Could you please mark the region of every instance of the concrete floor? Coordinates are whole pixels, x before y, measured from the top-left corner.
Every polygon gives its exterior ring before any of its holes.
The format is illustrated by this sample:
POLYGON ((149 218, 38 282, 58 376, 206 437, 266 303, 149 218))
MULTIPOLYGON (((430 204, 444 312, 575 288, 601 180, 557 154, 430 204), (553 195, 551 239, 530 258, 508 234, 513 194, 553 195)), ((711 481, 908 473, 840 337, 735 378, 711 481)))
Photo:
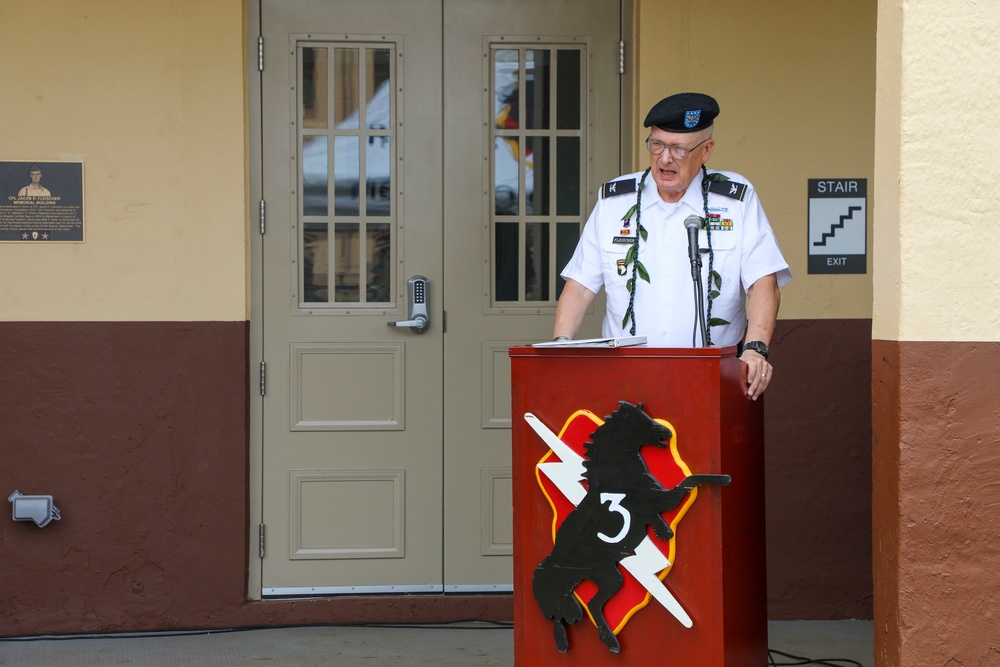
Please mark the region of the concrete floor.
MULTIPOLYGON (((321 666, 351 667, 400 666, 445 666, 468 667, 514 665, 512 626, 468 623, 444 626, 349 627, 339 626, 298 627, 206 633, 155 633, 136 635, 45 637, 0 640, 0 666, 9 667, 107 667, 119 664, 147 667, 238 667, 268 664, 277 667, 321 666)), ((762 657, 761 667, 772 665, 797 665, 820 664, 838 667, 874 667, 873 624, 869 621, 786 621, 769 623, 769 648, 795 657, 826 661, 813 664, 773 652, 770 664, 762 657)))

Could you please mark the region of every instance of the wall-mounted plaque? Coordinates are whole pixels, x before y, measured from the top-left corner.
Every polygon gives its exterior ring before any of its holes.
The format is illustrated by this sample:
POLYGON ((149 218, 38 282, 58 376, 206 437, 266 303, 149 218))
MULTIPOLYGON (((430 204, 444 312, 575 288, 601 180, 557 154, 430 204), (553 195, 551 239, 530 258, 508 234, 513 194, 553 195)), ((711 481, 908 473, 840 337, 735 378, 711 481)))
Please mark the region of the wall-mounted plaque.
POLYGON ((0 166, 0 242, 84 242, 83 162, 15 161, 1 161, 0 166))

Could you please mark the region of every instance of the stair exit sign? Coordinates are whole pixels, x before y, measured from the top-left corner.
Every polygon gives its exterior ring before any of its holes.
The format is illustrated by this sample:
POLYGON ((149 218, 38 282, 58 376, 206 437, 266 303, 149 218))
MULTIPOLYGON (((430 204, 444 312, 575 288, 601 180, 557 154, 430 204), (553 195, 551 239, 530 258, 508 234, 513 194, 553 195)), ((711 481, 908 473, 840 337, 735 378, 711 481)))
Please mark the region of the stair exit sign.
POLYGON ((808 179, 808 274, 834 273, 853 274, 865 274, 867 265, 867 179, 808 179))

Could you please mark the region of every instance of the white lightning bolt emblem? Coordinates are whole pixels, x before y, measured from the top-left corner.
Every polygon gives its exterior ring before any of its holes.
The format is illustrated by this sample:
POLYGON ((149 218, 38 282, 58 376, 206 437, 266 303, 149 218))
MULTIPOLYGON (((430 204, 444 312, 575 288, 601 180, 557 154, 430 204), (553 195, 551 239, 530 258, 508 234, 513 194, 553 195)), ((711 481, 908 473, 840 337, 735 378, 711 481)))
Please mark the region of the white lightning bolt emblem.
POLYGON ((526 421, 560 460, 559 462, 542 463, 538 465, 539 470, 549 478, 566 498, 575 506, 579 504, 586 494, 586 489, 582 484, 584 469, 583 458, 561 440, 555 433, 550 430, 532 413, 526 413, 524 417, 526 421))
MULTIPOLYGON (((559 459, 559 462, 538 463, 538 469, 550 479, 564 496, 576 507, 587 493, 582 483, 584 470, 583 457, 578 454, 549 429, 532 413, 525 413, 524 419, 559 459)), ((692 628, 693 621, 657 575, 672 564, 647 535, 637 547, 634 555, 625 558, 620 562, 654 598, 685 627, 692 628)))

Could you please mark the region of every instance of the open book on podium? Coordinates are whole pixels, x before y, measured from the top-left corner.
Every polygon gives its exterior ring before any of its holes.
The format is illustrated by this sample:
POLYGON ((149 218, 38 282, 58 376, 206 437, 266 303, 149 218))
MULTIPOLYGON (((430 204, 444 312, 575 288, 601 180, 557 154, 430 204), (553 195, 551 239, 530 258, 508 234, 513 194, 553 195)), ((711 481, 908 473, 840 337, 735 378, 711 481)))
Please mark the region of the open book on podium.
POLYGON ((612 347, 610 348, 641 346, 646 345, 647 339, 645 336, 631 336, 633 337, 610 338, 598 338, 561 340, 536 343, 531 347, 548 348, 577 347, 612 347))

